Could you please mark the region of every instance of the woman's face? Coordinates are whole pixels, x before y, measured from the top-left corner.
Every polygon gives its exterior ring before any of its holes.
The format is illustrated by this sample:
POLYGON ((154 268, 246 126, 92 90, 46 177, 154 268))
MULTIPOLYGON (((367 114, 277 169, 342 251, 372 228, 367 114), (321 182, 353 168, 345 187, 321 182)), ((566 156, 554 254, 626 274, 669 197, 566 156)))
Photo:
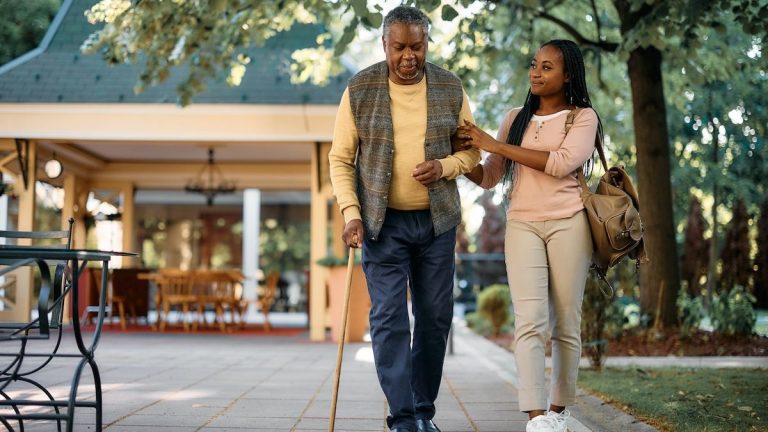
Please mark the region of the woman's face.
POLYGON ((542 97, 553 96, 560 94, 565 95, 564 87, 569 78, 565 70, 564 60, 560 49, 551 45, 546 45, 538 50, 530 65, 529 72, 529 78, 531 86, 531 94, 542 97))

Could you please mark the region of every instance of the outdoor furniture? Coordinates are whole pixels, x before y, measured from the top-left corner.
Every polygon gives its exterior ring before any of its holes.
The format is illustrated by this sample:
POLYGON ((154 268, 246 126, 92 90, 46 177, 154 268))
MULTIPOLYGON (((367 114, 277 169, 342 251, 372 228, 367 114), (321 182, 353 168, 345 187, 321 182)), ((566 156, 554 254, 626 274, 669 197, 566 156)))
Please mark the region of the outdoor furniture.
POLYGON ((271 325, 268 319, 268 315, 276 296, 278 283, 281 275, 277 272, 271 272, 266 277, 264 286, 260 293, 257 301, 264 317, 264 327, 267 332, 271 329, 271 325))
POLYGON ((154 280, 157 288, 156 301, 158 317, 157 328, 160 331, 164 331, 168 322, 168 317, 172 308, 179 307, 181 311, 183 327, 185 331, 189 331, 189 324, 186 319, 193 305, 197 305, 198 296, 193 293, 193 282, 192 275, 187 272, 166 272, 158 275, 154 280))
MULTIPOLYGON (((0 238, 39 240, 44 239, 57 240, 57 244, 39 245, 0 245, 0 276, 4 276, 17 269, 32 266, 39 270, 40 288, 36 300, 36 315, 25 322, 0 323, 0 359, 6 359, 0 367, 0 421, 8 431, 16 431, 10 423, 17 423, 20 431, 25 430, 25 420, 54 420, 58 431, 62 430, 62 422, 66 422, 66 431, 73 431, 76 408, 95 408, 96 431, 101 431, 102 415, 101 379, 94 355, 100 338, 105 312, 108 263, 113 256, 137 256, 131 253, 70 249, 72 219, 70 229, 65 231, 32 232, 12 231, 0 231, 0 238), (101 290, 97 323, 89 338, 84 338, 77 312, 79 304, 78 278, 88 262, 100 262, 102 270, 101 290), (64 373, 64 367, 58 363, 57 359, 77 360, 77 366, 73 368, 67 398, 56 399, 48 388, 39 381, 42 372, 64 373), (65 352, 62 346, 63 310, 68 295, 72 312, 72 328, 77 351, 71 350, 65 352), (86 364, 91 368, 95 398, 78 398, 79 383, 86 364), (13 399, 10 394, 23 394, 25 399, 13 399), (56 266, 52 276, 50 265, 56 266)), ((16 288, 33 290, 33 286, 23 287, 16 288)))
POLYGON ((241 272, 236 270, 198 270, 191 273, 193 284, 193 292, 196 296, 197 309, 200 320, 204 324, 205 316, 204 312, 207 305, 214 308, 214 324, 217 324, 222 332, 226 331, 225 310, 229 310, 233 325, 239 321, 242 322, 243 309, 242 304, 242 288, 241 284, 244 278, 241 272))
POLYGON ((113 308, 117 308, 121 327, 125 331, 127 327, 126 312, 128 312, 134 325, 139 317, 147 317, 149 309, 149 281, 139 279, 138 274, 145 271, 144 269, 132 268, 112 269, 110 276, 112 290, 111 304, 113 308))

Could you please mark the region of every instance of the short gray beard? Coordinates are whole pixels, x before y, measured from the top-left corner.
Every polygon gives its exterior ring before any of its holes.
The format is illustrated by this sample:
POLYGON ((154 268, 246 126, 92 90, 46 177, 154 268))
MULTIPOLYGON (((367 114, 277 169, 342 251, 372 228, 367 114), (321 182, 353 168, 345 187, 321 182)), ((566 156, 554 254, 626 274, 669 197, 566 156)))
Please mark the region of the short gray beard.
POLYGON ((400 79, 408 81, 409 80, 415 79, 421 73, 422 69, 417 68, 414 73, 413 76, 408 76, 404 75, 400 72, 399 68, 395 68, 395 73, 400 79))

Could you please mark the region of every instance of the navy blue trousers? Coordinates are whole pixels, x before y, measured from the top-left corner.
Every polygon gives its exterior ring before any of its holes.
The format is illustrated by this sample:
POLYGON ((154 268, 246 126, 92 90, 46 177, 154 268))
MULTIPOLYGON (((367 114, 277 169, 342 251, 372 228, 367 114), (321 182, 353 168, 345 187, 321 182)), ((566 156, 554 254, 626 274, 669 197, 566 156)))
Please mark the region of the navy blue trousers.
POLYGON ((455 228, 438 236, 434 235, 430 211, 403 211, 388 209, 378 240, 365 239, 363 246, 363 266, 371 299, 370 324, 374 358, 380 384, 389 404, 390 414, 386 420, 390 428, 398 427, 415 431, 415 419, 432 419, 435 414, 434 402, 437 397, 440 385, 448 335, 453 315, 453 282, 455 265, 454 256, 456 232, 455 228), (414 327, 412 346, 407 303, 407 290, 410 286, 414 327))

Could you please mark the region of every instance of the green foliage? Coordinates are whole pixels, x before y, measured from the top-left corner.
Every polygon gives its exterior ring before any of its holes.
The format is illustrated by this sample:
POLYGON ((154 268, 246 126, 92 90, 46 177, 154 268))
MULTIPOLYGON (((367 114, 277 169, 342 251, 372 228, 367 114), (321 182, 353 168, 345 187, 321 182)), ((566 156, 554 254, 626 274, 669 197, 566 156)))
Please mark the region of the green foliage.
POLYGON ((465 319, 468 327, 478 334, 485 336, 489 336, 493 333, 493 329, 489 321, 482 316, 479 312, 472 312, 465 315, 465 319))
MULTIPOLYGON (((650 152, 648 142, 634 142, 635 129, 654 130, 657 109, 633 113, 633 92, 627 78, 629 54, 641 47, 659 49, 666 106, 662 117, 666 117, 671 147, 671 198, 638 181, 638 187, 654 209, 673 209, 679 244, 682 240, 684 220, 691 196, 697 197, 706 207, 717 185, 719 210, 727 213, 739 197, 744 198, 750 214, 766 194, 764 178, 768 177, 765 142, 768 114, 763 96, 768 93, 768 57, 762 52, 768 26, 768 3, 764 0, 718 0, 702 3, 674 1, 614 0, 472 2, 465 0, 444 5, 440 0, 407 1, 429 12, 432 22, 430 61, 446 66, 461 77, 472 100, 476 103, 475 118, 482 127, 495 129, 506 110, 522 104, 528 89, 526 67, 538 46, 549 39, 566 37, 577 41, 584 50, 591 98, 604 124, 610 161, 625 164, 633 175, 637 153, 650 152)), ((316 48, 294 53, 291 69, 296 81, 319 83, 339 69, 339 57, 351 48, 361 30, 379 30, 383 10, 364 1, 340 2, 289 0, 276 3, 229 0, 189 2, 118 2, 103 0, 91 9, 89 19, 106 25, 82 46, 86 52, 100 52, 109 63, 136 62, 143 53, 147 59, 137 90, 167 79, 172 68, 188 66, 189 76, 179 87, 180 103, 184 106, 215 75, 228 72, 230 84, 236 84, 252 59, 242 56, 245 48, 263 45, 268 39, 298 23, 320 24, 328 31, 315 41, 316 48)), ((678 261, 651 257, 648 274, 669 274, 678 261)), ((657 220, 664 211, 643 214, 647 226, 665 226, 669 220, 657 220)), ((664 250, 676 250, 675 238, 666 236, 653 239, 664 250)), ((677 281, 668 281, 667 289, 676 292, 677 281)), ((634 279, 621 277, 623 283, 634 286, 634 279)), ((658 288, 644 287, 643 296, 658 288)))
POLYGON ((186 2, 165 1, 121 2, 102 0, 91 8, 86 15, 92 24, 104 23, 104 27, 83 43, 82 50, 88 54, 98 53, 109 63, 137 63, 145 53, 146 63, 134 91, 140 92, 149 86, 165 81, 173 68, 188 67, 188 75, 178 88, 179 102, 182 106, 190 103, 192 96, 203 91, 208 80, 224 73, 228 75, 227 82, 231 85, 238 85, 251 59, 243 55, 244 50, 253 46, 263 46, 267 40, 279 33, 288 30, 296 23, 313 24, 326 24, 341 23, 340 27, 328 31, 335 33, 335 51, 326 50, 330 33, 317 37, 314 55, 305 54, 294 59, 293 70, 305 80, 313 79, 319 83, 323 80, 310 73, 303 73, 313 65, 332 62, 322 68, 326 76, 341 72, 338 57, 354 39, 359 28, 378 28, 383 18, 378 5, 370 12, 365 1, 343 2, 329 2, 322 0, 290 0, 278 2, 253 2, 249 0, 190 1, 186 2))
POLYGON ((758 249, 754 261, 755 274, 754 281, 754 294, 757 300, 756 308, 768 308, 768 196, 762 201, 757 226, 757 236, 756 241, 758 249))
POLYGON ((612 298, 605 295, 601 290, 602 281, 591 271, 587 277, 582 306, 581 336, 582 340, 582 345, 586 356, 589 358, 591 366, 596 369, 600 369, 605 362, 607 342, 605 338, 605 330, 608 319, 610 306, 612 302, 612 298))
POLYGON ((707 368, 685 369, 681 368, 645 369, 640 368, 624 369, 607 368, 599 373, 583 369, 579 374, 579 386, 590 392, 601 395, 615 405, 644 421, 649 422, 660 430, 683 432, 722 431, 765 431, 765 408, 768 404, 765 390, 768 386, 768 375, 764 369, 729 369, 707 368))
POLYGON ((688 290, 681 290, 677 300, 678 316, 681 335, 685 337, 689 335, 693 331, 698 329, 702 321, 707 315, 703 296, 698 296, 692 297, 688 294, 688 290))
POLYGON ((681 335, 686 336, 698 329, 706 318, 710 320, 716 332, 731 336, 748 336, 754 333, 757 315, 754 305, 756 299, 741 286, 736 286, 731 289, 712 296, 711 303, 708 309, 703 296, 690 297, 686 291, 681 292, 677 300, 678 316, 681 335))
POLYGON ((610 338, 620 338, 624 332, 628 331, 641 326, 642 322, 640 308, 636 298, 624 296, 615 296, 613 300, 608 306, 606 312, 606 316, 605 335, 610 338))
POLYGON ((277 271, 282 273, 287 270, 295 270, 299 271, 306 268, 309 258, 310 231, 309 222, 296 222, 289 224, 268 224, 262 221, 260 229, 260 268, 267 274, 277 271))
POLYGON ((736 286, 730 290, 719 295, 714 295, 712 300, 711 313, 711 319, 716 331, 729 335, 734 335, 747 336, 753 334, 756 321, 756 314, 753 305, 756 301, 754 297, 750 294, 741 286, 736 286))
POLYGON ((22 1, 0 0, 0 50, 0 65, 4 64, 13 59, 35 48, 39 43, 46 32, 60 5, 60 0, 28 0, 22 1))
POLYGON ((479 313, 491 326, 493 335, 499 335, 503 326, 509 322, 510 318, 510 305, 511 301, 509 289, 508 285, 494 284, 482 290, 477 298, 477 309, 479 313))
MULTIPOLYGON (((317 264, 326 267, 346 266, 348 264, 349 258, 348 256, 342 257, 330 255, 320 259, 316 261, 317 264)), ((360 265, 361 261, 359 255, 355 255, 355 263, 360 265)))

